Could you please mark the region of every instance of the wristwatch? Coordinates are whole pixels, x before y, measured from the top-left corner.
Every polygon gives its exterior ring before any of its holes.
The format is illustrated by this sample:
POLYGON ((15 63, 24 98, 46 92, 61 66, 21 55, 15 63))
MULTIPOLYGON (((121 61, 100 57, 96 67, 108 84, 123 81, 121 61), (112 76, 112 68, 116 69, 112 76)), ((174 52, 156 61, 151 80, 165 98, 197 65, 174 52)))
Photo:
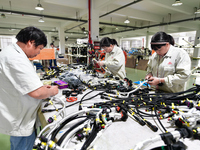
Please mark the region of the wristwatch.
POLYGON ((162 86, 163 84, 160 79, 159 77, 159 82, 158 86, 162 86))

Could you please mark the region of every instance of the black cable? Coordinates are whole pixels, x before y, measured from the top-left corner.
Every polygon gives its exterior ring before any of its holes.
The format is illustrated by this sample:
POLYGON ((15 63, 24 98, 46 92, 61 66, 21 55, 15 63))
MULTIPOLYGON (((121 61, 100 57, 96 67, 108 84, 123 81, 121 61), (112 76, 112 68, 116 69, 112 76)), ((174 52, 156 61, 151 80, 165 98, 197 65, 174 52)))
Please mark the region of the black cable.
POLYGON ((60 125, 52 134, 51 140, 54 141, 57 134, 65 125, 76 118, 77 118, 77 114, 76 116, 73 116, 69 118, 66 120, 61 124, 60 125))
POLYGON ((154 104, 154 109, 155 107, 154 111, 155 114, 159 123, 166 133, 166 131, 167 131, 165 127, 163 125, 158 117, 158 115, 156 110, 155 106, 156 107, 154 104))
POLYGON ((95 124, 92 131, 89 136, 86 140, 82 147, 81 146, 81 150, 86 150, 88 147, 90 145, 97 135, 97 134, 100 130, 100 126, 99 126, 95 124))
POLYGON ((69 128, 60 138, 57 143, 57 145, 59 145, 60 147, 60 145, 68 134, 75 128, 82 124, 90 118, 88 116, 87 118, 78 122, 69 128))

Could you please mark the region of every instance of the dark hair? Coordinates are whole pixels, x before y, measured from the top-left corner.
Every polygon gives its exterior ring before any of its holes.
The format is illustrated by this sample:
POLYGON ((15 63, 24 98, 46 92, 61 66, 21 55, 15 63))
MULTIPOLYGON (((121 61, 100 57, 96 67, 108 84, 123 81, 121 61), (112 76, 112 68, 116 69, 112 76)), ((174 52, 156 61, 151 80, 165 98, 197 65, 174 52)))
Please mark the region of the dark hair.
POLYGON ((50 43, 50 47, 52 44, 54 47, 54 43, 50 43))
POLYGON ((119 46, 116 40, 115 39, 111 39, 112 43, 112 45, 115 45, 119 46))
POLYGON ((161 32, 158 32, 152 36, 151 41, 151 47, 153 50, 157 50, 161 48, 161 47, 166 45, 165 41, 166 42, 169 42, 171 45, 170 40, 168 34, 165 33, 165 32, 159 31, 161 32))
POLYGON ((100 42, 100 46, 103 47, 110 47, 108 46, 113 45, 112 42, 112 41, 109 37, 105 37, 101 39, 100 42))
POLYGON ((32 41, 34 40, 36 48, 39 45, 43 45, 45 47, 47 44, 47 39, 44 33, 39 29, 35 27, 31 26, 30 26, 28 27, 27 27, 21 30, 16 36, 16 38, 18 41, 26 44, 29 40, 32 41))
POLYGON ((169 38, 168 34, 165 33, 165 32, 159 31, 161 32, 158 32, 152 36, 151 41, 152 42, 169 42, 169 38))
POLYGON ((170 35, 168 35, 169 39, 169 43, 174 46, 175 42, 173 37, 170 35))

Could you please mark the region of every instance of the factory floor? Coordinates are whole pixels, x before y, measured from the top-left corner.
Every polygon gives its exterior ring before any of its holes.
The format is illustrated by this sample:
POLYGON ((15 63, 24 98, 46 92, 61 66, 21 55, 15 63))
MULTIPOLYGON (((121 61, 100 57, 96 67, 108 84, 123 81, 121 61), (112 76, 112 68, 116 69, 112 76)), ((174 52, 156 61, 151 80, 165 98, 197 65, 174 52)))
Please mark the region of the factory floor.
MULTIPOLYGON (((145 78, 146 72, 146 71, 136 69, 130 68, 126 68, 127 78, 133 81, 133 82, 135 81, 139 81, 145 78)), ((10 150, 10 136, 6 135, 4 135, 0 133, 0 150, 10 150)), ((191 76, 187 83, 187 89, 192 87, 194 82, 195 82, 195 80, 194 76, 191 76)))

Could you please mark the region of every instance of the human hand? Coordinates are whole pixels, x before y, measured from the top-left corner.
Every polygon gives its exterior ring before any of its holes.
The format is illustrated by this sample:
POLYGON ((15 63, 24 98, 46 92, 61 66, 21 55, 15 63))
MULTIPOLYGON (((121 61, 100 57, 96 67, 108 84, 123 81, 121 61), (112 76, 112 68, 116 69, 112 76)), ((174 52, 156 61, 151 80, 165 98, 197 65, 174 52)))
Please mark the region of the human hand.
POLYGON ((59 90, 58 92, 58 86, 56 85, 52 86, 48 86, 47 88, 49 88, 51 92, 51 96, 53 96, 57 94, 58 94, 59 90))
POLYGON ((97 63, 99 66, 103 66, 104 64, 104 62, 102 61, 97 61, 97 63))
POLYGON ((146 75, 145 79, 148 80, 150 80, 148 79, 154 76, 150 73, 146 75))
POLYGON ((44 87, 49 88, 51 88, 51 85, 44 85, 44 87))
POLYGON ((149 79, 148 77, 148 82, 147 83, 151 85, 158 85, 160 82, 160 78, 154 77, 150 77, 149 79))

